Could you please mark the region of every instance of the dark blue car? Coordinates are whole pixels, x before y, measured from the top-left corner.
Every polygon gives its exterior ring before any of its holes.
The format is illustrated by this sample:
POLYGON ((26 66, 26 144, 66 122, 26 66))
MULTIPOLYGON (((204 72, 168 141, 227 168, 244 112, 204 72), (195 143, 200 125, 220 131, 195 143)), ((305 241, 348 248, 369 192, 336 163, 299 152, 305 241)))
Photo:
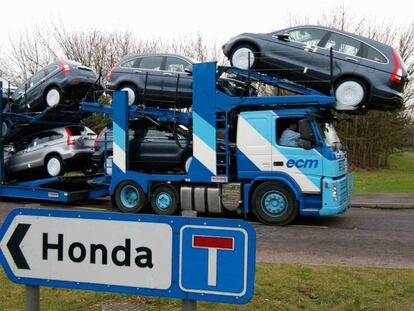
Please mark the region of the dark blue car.
POLYGON ((386 110, 394 110, 402 107, 403 101, 402 95, 407 81, 407 71, 397 51, 391 47, 371 39, 334 29, 320 26, 298 26, 270 33, 257 34, 249 33, 241 34, 229 40, 223 47, 223 51, 233 66, 243 69, 249 68, 306 85, 327 94, 330 92, 330 47, 333 51, 333 84, 338 110, 365 110, 369 109, 386 110))

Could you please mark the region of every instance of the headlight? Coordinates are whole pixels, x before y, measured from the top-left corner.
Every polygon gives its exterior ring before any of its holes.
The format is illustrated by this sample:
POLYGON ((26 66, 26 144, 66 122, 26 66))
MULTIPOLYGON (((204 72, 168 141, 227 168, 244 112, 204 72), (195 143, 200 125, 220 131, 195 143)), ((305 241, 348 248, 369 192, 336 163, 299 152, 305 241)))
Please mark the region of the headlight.
POLYGON ((332 196, 334 201, 337 201, 337 186, 335 185, 333 185, 332 196))

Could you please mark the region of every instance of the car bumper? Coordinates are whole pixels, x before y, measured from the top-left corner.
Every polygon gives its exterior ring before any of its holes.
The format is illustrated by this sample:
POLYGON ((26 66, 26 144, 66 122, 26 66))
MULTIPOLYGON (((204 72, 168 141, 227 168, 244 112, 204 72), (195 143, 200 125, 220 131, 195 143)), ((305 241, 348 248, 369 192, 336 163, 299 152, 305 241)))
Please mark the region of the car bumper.
POLYGON ((377 88, 372 91, 370 101, 368 105, 368 108, 387 111, 397 110, 401 108, 404 102, 403 100, 402 93, 396 91, 389 88, 377 88))
POLYGON ((340 178, 336 179, 325 177, 322 184, 324 185, 323 192, 323 198, 322 207, 319 211, 319 216, 328 216, 340 214, 344 212, 351 207, 351 200, 354 177, 354 173, 350 173, 340 178))

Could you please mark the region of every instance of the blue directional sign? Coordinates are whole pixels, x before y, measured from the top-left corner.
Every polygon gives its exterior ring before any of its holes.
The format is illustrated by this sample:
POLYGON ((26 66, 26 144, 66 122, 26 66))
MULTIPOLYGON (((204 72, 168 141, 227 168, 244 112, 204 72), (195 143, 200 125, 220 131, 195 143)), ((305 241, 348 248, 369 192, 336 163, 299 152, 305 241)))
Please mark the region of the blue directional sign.
POLYGON ((239 220, 230 220, 160 216, 131 214, 82 212, 36 209, 16 209, 9 214, 0 231, 0 260, 8 277, 16 283, 21 284, 79 289, 197 300, 246 304, 253 296, 255 271, 255 231, 247 222, 239 220))

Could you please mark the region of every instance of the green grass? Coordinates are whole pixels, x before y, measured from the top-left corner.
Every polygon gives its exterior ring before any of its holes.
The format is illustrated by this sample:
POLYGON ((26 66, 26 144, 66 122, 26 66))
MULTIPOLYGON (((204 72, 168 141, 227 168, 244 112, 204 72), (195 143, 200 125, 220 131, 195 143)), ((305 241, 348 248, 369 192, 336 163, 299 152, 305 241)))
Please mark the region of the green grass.
MULTIPOLYGON (((414 310, 414 270, 367 268, 356 268, 263 264, 258 264, 256 277, 255 296, 248 304, 240 306, 206 303, 202 302, 198 303, 198 310, 414 310)), ((181 306, 179 300, 150 298, 80 291, 72 291, 57 289, 41 288, 41 309, 54 311, 73 310, 100 310, 105 303, 119 301, 134 303, 145 303, 150 310, 180 310, 181 306)), ((24 287, 13 284, 0 272, 0 311, 22 310, 24 302, 24 287)))
POLYGON ((390 169, 370 170, 361 170, 356 172, 354 190, 354 192, 414 192, 414 152, 402 152, 400 153, 392 154, 389 159, 390 169))

